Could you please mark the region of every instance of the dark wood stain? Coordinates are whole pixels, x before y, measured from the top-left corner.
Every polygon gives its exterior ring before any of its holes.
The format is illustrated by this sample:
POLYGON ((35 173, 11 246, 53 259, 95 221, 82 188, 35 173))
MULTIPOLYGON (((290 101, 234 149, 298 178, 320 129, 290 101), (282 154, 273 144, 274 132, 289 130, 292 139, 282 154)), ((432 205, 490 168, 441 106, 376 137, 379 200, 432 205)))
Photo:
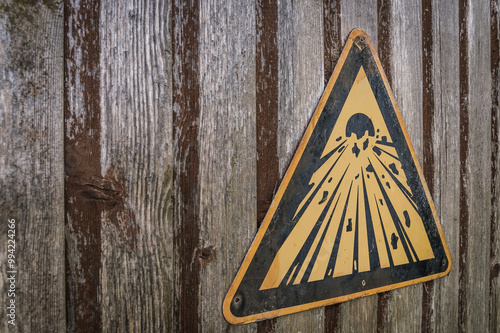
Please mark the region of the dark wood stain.
MULTIPOLYGON (((423 110, 423 173, 432 197, 434 193, 434 148, 433 144, 434 138, 434 117, 435 107, 434 103, 433 52, 433 15, 432 0, 422 0, 422 56, 423 80, 422 84, 423 110)), ((422 305, 422 322, 421 326, 422 332, 432 332, 433 309, 432 304, 432 296, 434 288, 434 281, 428 281, 423 284, 422 305)))
POLYGON ((433 297, 432 297, 434 289, 434 281, 423 282, 422 305, 422 321, 421 328, 422 332, 433 332, 432 324, 434 315, 434 312, 432 306, 433 297))
MULTIPOLYGON (((324 42, 324 70, 325 87, 328 82, 334 70, 342 51, 341 22, 341 4, 340 0, 323 0, 323 18, 324 26, 323 30, 324 42)), ((340 329, 340 304, 336 304, 325 307, 324 315, 324 332, 338 332, 340 329)))
POLYGON ((391 46, 390 42, 391 40, 390 35, 392 27, 392 0, 377 0, 378 29, 377 33, 378 37, 378 54, 384 71, 390 84, 392 83, 391 64, 391 46))
MULTIPOLYGON (((256 49, 256 107, 257 113, 256 117, 257 173, 257 205, 258 213, 256 226, 260 227, 272 200, 280 179, 279 173, 278 142, 278 49, 277 41, 278 21, 278 3, 271 0, 256 0, 256 34, 257 38, 256 49)), ((275 332, 276 318, 257 323, 257 332, 262 333, 275 332)))
POLYGON ((469 48, 468 39, 468 24, 469 8, 467 0, 459 0, 459 46, 460 50, 459 57, 459 82, 460 104, 459 120, 460 124, 460 176, 459 191, 460 195, 459 202, 460 209, 459 236, 459 290, 458 309, 459 313, 458 320, 458 328, 460 332, 466 332, 467 312, 467 273, 468 225, 469 216, 468 203, 468 195, 467 172, 469 124, 468 114, 469 112, 468 104, 469 86, 468 82, 469 78, 468 53, 469 48))
POLYGON ((65 153, 65 185, 66 237, 66 285, 67 307, 67 331, 84 332, 93 331, 98 333, 101 329, 101 314, 99 294, 99 278, 101 266, 101 215, 103 202, 109 202, 109 196, 94 179, 100 177, 101 172, 100 157, 101 132, 100 123, 101 116, 99 93, 100 80, 99 75, 100 44, 99 39, 99 18, 100 2, 82 1, 78 7, 73 7, 69 2, 65 2, 64 13, 64 36, 65 78, 64 101, 65 133, 64 149, 65 153))
POLYGON ((341 4, 339 0, 323 0, 323 17, 324 27, 323 31, 324 43, 324 67, 325 85, 327 84, 333 72, 342 50, 341 25, 341 20, 340 16, 341 10, 341 4))
MULTIPOLYGON (((391 14, 392 8, 391 0, 377 0, 378 32, 377 30, 378 40, 378 53, 380 61, 389 83, 390 85, 392 82, 391 67, 391 52, 390 37, 392 26, 392 16, 391 14)), ((377 332, 384 332, 387 324, 388 316, 388 301, 390 297, 390 291, 389 291, 378 294, 377 309, 377 332)))
POLYGON ((433 145, 434 137, 434 130, 433 132, 435 106, 434 101, 433 68, 433 35, 432 0, 422 0, 422 47, 423 89, 422 93, 423 101, 423 168, 424 176, 431 194, 434 195, 434 149, 433 145))
POLYGON ((329 306, 325 307, 325 311, 324 313, 325 317, 324 324, 324 332, 327 333, 335 333, 340 332, 340 316, 341 304, 336 304, 329 306))
POLYGON ((174 106, 173 125, 175 160, 173 174, 173 180, 177 193, 174 199, 174 251, 177 255, 176 262, 176 282, 178 286, 176 291, 174 308, 177 332, 198 332, 200 328, 198 311, 199 299, 200 261, 195 257, 198 252, 200 232, 199 211, 199 183, 198 124, 200 111, 199 98, 199 70, 198 66, 199 42, 199 2, 191 0, 183 1, 179 0, 172 3, 172 13, 173 87, 173 102, 174 106))
POLYGON ((386 324, 388 320, 388 304, 391 294, 390 290, 386 292, 383 292, 378 294, 377 306, 377 331, 378 333, 382 333, 386 331, 386 324))
MULTIPOLYGON (((490 297, 490 301, 495 299, 495 280, 499 278, 500 259, 496 255, 495 249, 498 248, 499 236, 497 232, 497 226, 499 203, 498 190, 496 186, 498 179, 498 158, 500 141, 499 140, 499 123, 498 121, 500 109, 499 104, 499 95, 500 79, 499 75, 500 63, 500 38, 498 26, 499 25, 498 0, 490 0, 490 25, 491 55, 490 53, 492 87, 491 96, 492 100, 491 117, 491 144, 492 148, 491 157, 491 196, 490 239, 490 263, 491 261, 489 288, 490 297)), ((494 330, 499 327, 500 323, 496 322, 496 314, 492 312, 499 309, 495 306, 490 306, 490 330, 494 330)))

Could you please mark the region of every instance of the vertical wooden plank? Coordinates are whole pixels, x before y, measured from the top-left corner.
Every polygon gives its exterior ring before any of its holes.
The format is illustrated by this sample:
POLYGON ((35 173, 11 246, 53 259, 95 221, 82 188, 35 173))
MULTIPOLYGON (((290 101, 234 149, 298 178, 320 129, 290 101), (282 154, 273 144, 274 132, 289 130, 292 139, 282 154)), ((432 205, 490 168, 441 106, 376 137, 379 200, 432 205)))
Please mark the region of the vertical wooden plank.
POLYGON ((99 294, 99 279, 101 271, 101 213, 112 206, 114 201, 107 182, 101 175, 100 154, 101 124, 101 113, 99 101, 100 54, 99 23, 100 2, 81 1, 75 0, 64 3, 64 48, 65 64, 64 111, 65 133, 64 143, 65 177, 66 246, 67 331, 101 331, 101 310, 99 294))
POLYGON ((500 218, 499 210, 500 206, 500 159, 499 148, 500 144, 499 133, 500 105, 499 107, 500 93, 500 32, 499 0, 490 0, 491 33, 490 31, 491 44, 490 60, 492 85, 491 94, 492 101, 491 118, 491 198, 490 257, 489 312, 489 332, 500 332, 500 218))
MULTIPOLYGON (((344 43, 353 29, 360 28, 366 31, 375 47, 377 48, 378 42, 378 33, 377 2, 373 1, 359 1, 355 2, 349 1, 341 1, 341 35, 344 43)), ((340 304, 340 321, 339 325, 340 331, 347 332, 359 331, 368 332, 374 332, 377 328, 377 302, 378 296, 374 295, 340 304)))
POLYGON ((66 331, 64 279, 64 197, 63 124, 63 20, 62 3, 4 2, 0 4, 0 206, 0 291, 0 303, 2 307, 0 314, 0 332, 66 331), (8 267, 8 240, 15 240, 13 270, 8 267), (6 314, 11 301, 15 302, 15 318, 6 314), (8 220, 15 220, 15 229, 8 228, 8 220), (8 237, 8 230, 15 230, 14 239, 8 237), (11 284, 12 280, 6 279, 15 276, 15 288, 11 284), (7 323, 13 319, 14 325, 7 323), (13 274, 6 271, 18 271, 13 274))
MULTIPOLYGON (((430 80, 434 92, 432 96, 425 96, 426 85, 424 88, 424 117, 429 116, 428 123, 424 121, 424 141, 432 145, 431 151, 424 150, 424 168, 431 169, 425 175, 432 194, 433 199, 452 258, 452 268, 449 275, 433 282, 433 290, 429 290, 428 294, 430 298, 428 306, 429 316, 422 324, 423 331, 438 332, 454 332, 458 330, 458 285, 459 267, 458 263, 459 243, 459 164, 460 160, 459 97, 459 74, 457 70, 459 66, 458 3, 452 0, 447 1, 433 0, 430 6, 432 17, 432 31, 427 31, 423 34, 432 34, 432 46, 423 47, 423 66, 430 66, 426 62, 432 52, 432 60, 430 72, 424 71, 424 83, 430 80), (428 166, 429 160, 425 159, 428 154, 433 154, 433 165, 428 166), (429 110, 429 103, 433 103, 433 110, 429 110), (432 97, 432 101, 426 100, 432 97), (430 183, 429 178, 433 179, 430 183)), ((428 18, 423 20, 424 25, 429 23, 428 18)), ((428 286, 424 285, 424 295, 428 286)))
POLYGON ((484 300, 489 299, 489 282, 490 262, 489 254, 490 249, 491 175, 491 160, 491 109, 485 106, 491 106, 491 91, 490 52, 480 52, 480 50, 490 50, 490 20, 489 1, 460 1, 459 6, 460 44, 460 96, 461 100, 460 113, 461 150, 460 157, 460 226, 459 271, 459 331, 486 331, 488 327, 489 302, 484 300))
POLYGON ((101 171, 114 205, 102 214, 102 242, 100 288, 102 331, 139 332, 173 331, 173 311, 172 182, 172 150, 171 41, 169 36, 170 14, 170 4, 162 1, 129 1, 102 3, 100 13, 100 67, 101 143, 101 171))
POLYGON ((173 177, 174 199, 174 276, 175 290, 174 309, 175 331, 197 332, 200 330, 199 300, 200 260, 199 253, 200 234, 199 205, 200 200, 199 151, 200 82, 199 61, 199 13, 200 9, 198 0, 178 0, 173 2, 172 11, 172 68, 173 136, 174 147, 173 152, 174 160, 173 177))
MULTIPOLYGON (((390 37, 391 49, 390 53, 392 86, 393 91, 417 157, 422 165, 422 85, 422 52, 421 1, 402 2, 394 1, 390 7, 392 19, 390 37)), ((422 286, 415 285, 392 291, 388 304, 389 319, 387 329, 391 331, 416 332, 421 330, 422 309, 421 305, 422 299, 422 286)))
POLYGON ((221 308, 225 296, 256 232, 256 126, 255 4, 253 0, 230 2, 215 0, 200 2, 200 21, 199 60, 200 82, 199 154, 200 168, 199 174, 200 194, 200 244, 195 256, 200 262, 200 302, 199 307, 200 323, 203 332, 254 332, 257 325, 232 326, 223 319, 221 308))
MULTIPOLYGON (((283 176, 322 94, 324 89, 323 50, 323 11, 322 2, 295 1, 297 2, 281 1, 278 5, 278 15, 279 83, 279 97, 278 150, 280 174, 283 176)), ((276 332, 323 332, 324 310, 320 308, 309 311, 278 318, 276 325, 276 332)))

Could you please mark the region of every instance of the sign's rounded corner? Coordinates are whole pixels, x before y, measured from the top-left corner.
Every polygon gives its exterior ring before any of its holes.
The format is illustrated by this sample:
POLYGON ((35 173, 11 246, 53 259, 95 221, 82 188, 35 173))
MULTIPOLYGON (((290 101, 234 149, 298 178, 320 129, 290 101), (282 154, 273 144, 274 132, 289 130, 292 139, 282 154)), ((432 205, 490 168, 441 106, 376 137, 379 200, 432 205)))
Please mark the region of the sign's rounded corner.
POLYGON ((223 302, 222 310, 223 314, 224 317, 227 322, 233 325, 239 325, 243 323, 243 322, 240 318, 233 315, 230 308, 231 303, 232 299, 235 296, 231 293, 231 289, 227 294, 223 302))
MULTIPOLYGON (((451 270, 452 266, 452 260, 451 255, 448 248, 446 247, 445 251, 447 263, 446 262, 447 266, 446 268, 442 274, 442 278, 443 277, 449 274, 451 270)), ((444 241, 443 239, 443 243, 446 244, 444 241)))
POLYGON ((364 30, 359 28, 356 28, 352 30, 351 31, 349 34, 349 39, 355 40, 354 39, 359 36, 363 36, 367 38, 369 38, 369 37, 368 33, 364 30))

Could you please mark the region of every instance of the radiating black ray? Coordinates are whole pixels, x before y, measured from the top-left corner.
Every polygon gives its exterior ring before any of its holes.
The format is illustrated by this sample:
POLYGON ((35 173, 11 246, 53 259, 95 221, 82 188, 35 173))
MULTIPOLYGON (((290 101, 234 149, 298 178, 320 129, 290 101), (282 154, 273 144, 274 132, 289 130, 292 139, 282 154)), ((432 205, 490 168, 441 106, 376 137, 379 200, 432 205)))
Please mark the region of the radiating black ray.
POLYGON ((388 152, 382 148, 378 147, 377 147, 380 151, 390 156, 398 161, 400 161, 398 157, 388 152))
POLYGON ((339 196, 330 215, 330 216, 323 232, 310 262, 302 279, 301 282, 307 282, 310 276, 313 267, 316 262, 317 257, 319 252, 320 251, 325 237, 328 232, 328 229, 331 222, 339 201, 340 200, 340 196, 339 196))
MULTIPOLYGON (((346 150, 344 150, 335 161, 328 171, 326 172, 324 177, 323 178, 316 187, 314 191, 310 194, 305 204, 303 205, 298 213, 296 213, 294 220, 296 221, 300 219, 304 212, 311 202, 317 193, 321 188, 326 179, 329 177, 330 173, 338 162, 346 150)), ((339 185, 340 184, 345 175, 345 171, 342 177, 343 178, 339 181, 339 185)), ((347 165, 346 172, 349 167, 347 165)), ((336 190, 338 188, 338 184, 337 186, 336 190)))
POLYGON ((420 261, 419 260, 418 256, 410 240, 409 239, 408 235, 405 229, 402 224, 400 219, 399 218, 396 222, 399 226, 402 231, 403 234, 405 239, 406 239, 407 243, 408 244, 411 251, 414 255, 416 259, 416 261, 420 261))
POLYGON ((375 156, 381 164, 386 170, 398 187, 399 188, 416 211, 418 212, 418 208, 414 202, 412 196, 412 195, 400 181, 393 174, 388 168, 378 157, 379 156, 375 156))
POLYGON ((376 269, 380 267, 380 259, 378 254, 378 250, 376 242, 373 224, 373 220, 371 214, 366 186, 363 169, 361 170, 363 185, 363 196, 365 203, 365 214, 367 229, 368 245, 369 251, 369 255, 370 269, 372 270, 376 269))
POLYGON ((381 223, 382 232, 383 234, 386 247, 386 250, 388 255, 390 267, 392 267, 394 266, 394 262, 392 256, 392 252, 391 254, 389 243, 387 238, 385 229, 383 224, 379 206, 378 207, 378 203, 376 199, 376 195, 374 193, 375 202, 377 206, 378 216, 379 214, 379 219, 381 223))
POLYGON ((401 230, 400 223, 398 225, 399 218, 392 203, 389 199, 388 195, 380 180, 377 173, 374 173, 375 177, 377 181, 390 213, 400 240, 408 259, 412 263, 413 259, 411 255, 409 247, 406 240, 403 235, 403 231, 401 230))
MULTIPOLYGON (((297 266, 292 277, 293 281, 301 268, 312 244, 315 238, 335 196, 350 166, 348 165, 336 187, 331 195, 329 200, 325 207, 324 207, 323 211, 308 237, 304 243, 296 258, 283 278, 280 284, 286 284, 290 275, 293 271, 295 266, 297 266)), ((307 202, 303 208, 305 209, 308 204, 307 202)), ((324 181, 325 177, 322 182, 324 181)))
POLYGON ((343 144, 347 142, 347 138, 332 150, 324 156, 319 160, 324 162, 322 164, 328 160, 331 156, 332 155, 338 150, 339 150, 339 153, 343 145, 343 144))
POLYGON ((329 271, 332 270, 332 275, 334 274, 333 273, 337 257, 340 240, 343 229, 344 222, 347 209, 347 205, 349 201, 350 196, 353 182, 351 181, 350 187, 348 193, 348 194, 339 225, 331 256, 326 270, 325 277, 328 276, 329 271))
POLYGON ((358 261, 359 253, 359 248, 358 250, 359 242, 359 238, 358 240, 359 234, 359 186, 357 186, 356 203, 356 222, 354 240, 353 261, 353 272, 355 272, 359 271, 359 259, 358 261), (356 267, 354 267, 354 262, 356 262, 356 267))

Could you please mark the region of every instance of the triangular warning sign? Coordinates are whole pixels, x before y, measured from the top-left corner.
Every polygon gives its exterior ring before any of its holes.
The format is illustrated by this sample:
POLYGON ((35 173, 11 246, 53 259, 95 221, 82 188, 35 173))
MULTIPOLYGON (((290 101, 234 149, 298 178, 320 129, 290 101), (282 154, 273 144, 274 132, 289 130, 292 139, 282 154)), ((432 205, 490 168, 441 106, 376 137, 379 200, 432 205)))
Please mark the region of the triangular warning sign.
POLYGON ((260 229, 224 301, 223 309, 226 319, 233 324, 245 323, 314 308, 429 280, 446 275, 451 267, 451 258, 430 196, 394 98, 370 40, 363 30, 353 30, 330 81, 260 229))

